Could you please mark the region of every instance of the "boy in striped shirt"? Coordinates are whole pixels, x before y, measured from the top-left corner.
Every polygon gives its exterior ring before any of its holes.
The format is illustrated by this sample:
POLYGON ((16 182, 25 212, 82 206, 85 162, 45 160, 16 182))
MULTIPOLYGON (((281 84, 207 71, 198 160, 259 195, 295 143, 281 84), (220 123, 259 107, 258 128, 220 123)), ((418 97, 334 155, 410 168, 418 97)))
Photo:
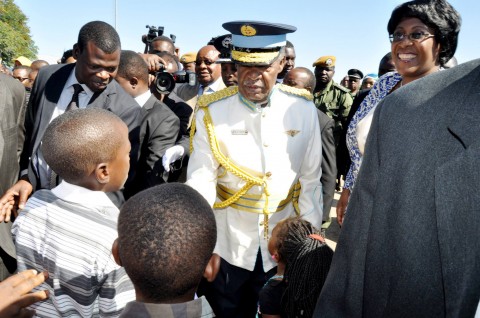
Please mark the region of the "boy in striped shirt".
POLYGON ((48 300, 31 305, 38 317, 106 317, 114 317, 119 315, 127 302, 135 298, 133 287, 123 268, 116 265, 111 253, 111 247, 117 235, 116 227, 119 210, 110 200, 105 193, 119 190, 123 187, 128 174, 130 145, 127 126, 114 114, 103 109, 89 108, 69 111, 53 120, 46 131, 42 143, 42 149, 46 162, 63 181, 51 190, 40 190, 34 193, 14 223, 12 230, 17 252, 18 270, 34 269, 39 272, 48 271, 47 281, 39 286, 37 290, 48 290, 50 296, 48 300))

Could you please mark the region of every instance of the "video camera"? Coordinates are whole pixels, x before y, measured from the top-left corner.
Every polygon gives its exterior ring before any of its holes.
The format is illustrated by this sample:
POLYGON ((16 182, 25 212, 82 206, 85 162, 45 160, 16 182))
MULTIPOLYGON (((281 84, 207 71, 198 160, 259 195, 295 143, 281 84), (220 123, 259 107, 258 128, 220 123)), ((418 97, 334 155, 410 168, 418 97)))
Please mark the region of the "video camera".
POLYGON ((163 65, 163 70, 155 73, 155 77, 154 86, 156 91, 160 94, 167 94, 173 91, 176 83, 187 83, 191 86, 196 86, 196 76, 195 72, 187 71, 183 70, 172 73, 172 74, 166 71, 163 65))
MULTIPOLYGON (((158 27, 146 25, 146 26, 149 30, 147 34, 143 35, 142 36, 142 42, 145 43, 145 47, 144 54, 148 53, 151 49, 151 44, 156 37, 161 36, 163 35, 164 31, 164 27, 162 26, 158 26, 158 27)), ((173 43, 175 43, 176 37, 174 34, 170 34, 170 39, 171 39, 173 43)))

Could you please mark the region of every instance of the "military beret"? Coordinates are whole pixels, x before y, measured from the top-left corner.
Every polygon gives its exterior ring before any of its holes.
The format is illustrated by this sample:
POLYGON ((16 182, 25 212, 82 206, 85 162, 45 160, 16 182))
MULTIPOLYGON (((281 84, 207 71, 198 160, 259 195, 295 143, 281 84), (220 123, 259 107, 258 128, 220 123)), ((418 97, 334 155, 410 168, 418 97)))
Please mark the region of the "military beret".
POLYGON ((291 33, 296 31, 296 27, 289 25, 256 21, 233 21, 222 24, 224 28, 232 33, 232 60, 239 64, 246 65, 253 65, 264 66, 272 64, 278 58, 281 48, 286 45, 286 34, 291 33))
POLYGON ((183 54, 180 59, 180 62, 183 63, 188 63, 195 62, 196 60, 196 53, 194 52, 190 52, 183 54))
POLYGON ((315 67, 317 66, 324 67, 333 67, 335 66, 336 58, 335 56, 323 56, 319 58, 313 63, 314 68, 315 67))
POLYGON ((352 77, 357 79, 361 79, 363 78, 363 74, 360 70, 356 69, 349 69, 347 73, 349 77, 352 77))

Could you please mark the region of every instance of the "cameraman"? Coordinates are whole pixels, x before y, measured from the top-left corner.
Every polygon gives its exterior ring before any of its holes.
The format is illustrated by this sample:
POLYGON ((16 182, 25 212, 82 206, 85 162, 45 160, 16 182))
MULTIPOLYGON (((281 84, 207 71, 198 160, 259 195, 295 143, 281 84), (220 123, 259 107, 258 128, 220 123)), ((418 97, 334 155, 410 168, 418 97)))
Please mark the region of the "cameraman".
MULTIPOLYGON (((190 125, 193 109, 172 91, 167 91, 160 93, 156 88, 154 76, 150 75, 150 89, 153 95, 159 100, 166 104, 177 116, 180 120, 180 129, 178 138, 175 146, 167 150, 163 158, 163 164, 165 171, 170 172, 170 176, 168 181, 172 182, 181 181, 185 181, 186 171, 186 167, 188 163, 189 151, 189 141, 190 125)), ((178 60, 176 56, 167 52, 157 52, 150 61, 150 73, 161 72, 166 72, 172 74, 178 71, 178 60)), ((182 85, 189 85, 188 82, 182 85)))

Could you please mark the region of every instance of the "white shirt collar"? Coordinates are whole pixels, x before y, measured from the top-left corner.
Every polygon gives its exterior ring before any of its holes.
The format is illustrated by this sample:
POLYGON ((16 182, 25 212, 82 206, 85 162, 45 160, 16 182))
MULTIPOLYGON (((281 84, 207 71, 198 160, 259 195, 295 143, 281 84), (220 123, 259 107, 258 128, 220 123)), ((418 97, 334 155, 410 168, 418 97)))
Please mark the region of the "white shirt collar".
POLYGON ((71 184, 63 180, 62 180, 60 184, 56 187, 51 190, 54 195, 63 200, 83 205, 92 205, 98 207, 116 207, 113 203, 108 197, 105 192, 100 191, 96 191, 90 190, 86 188, 71 184))
POLYGON ((142 107, 143 107, 150 97, 152 95, 150 91, 148 89, 147 91, 138 96, 134 98, 137 103, 142 107))
POLYGON ((89 97, 85 100, 90 100, 94 93, 93 92, 88 86, 84 84, 80 84, 75 74, 76 68, 76 66, 75 66, 69 76, 65 84, 64 89, 66 89, 72 87, 72 91, 73 89, 73 85, 78 83, 79 84, 81 85, 84 91, 79 94, 85 94, 89 97))
POLYGON ((223 81, 222 77, 219 77, 217 80, 212 83, 208 85, 207 85, 209 89, 207 91, 203 91, 203 94, 209 94, 217 91, 220 90, 220 86, 223 81))

